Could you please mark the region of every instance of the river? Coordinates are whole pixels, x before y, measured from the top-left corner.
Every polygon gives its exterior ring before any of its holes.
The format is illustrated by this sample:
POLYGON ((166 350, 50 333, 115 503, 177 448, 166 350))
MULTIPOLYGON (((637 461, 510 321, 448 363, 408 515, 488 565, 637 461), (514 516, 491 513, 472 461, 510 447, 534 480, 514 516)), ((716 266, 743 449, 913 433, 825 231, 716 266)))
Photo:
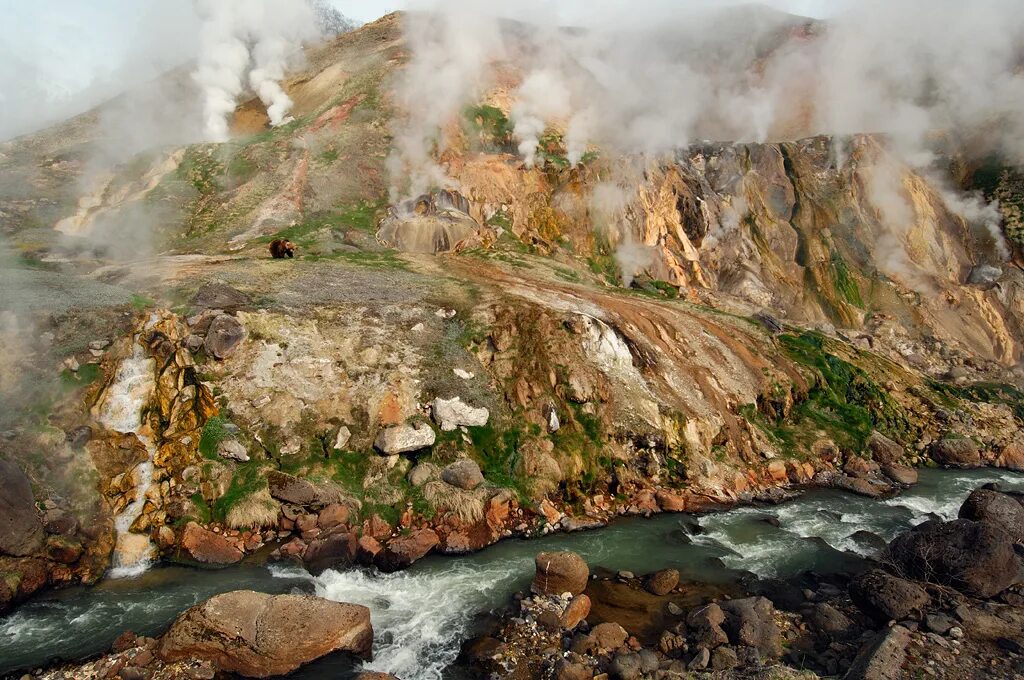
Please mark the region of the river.
MULTIPOLYGON (((390 672, 406 680, 426 680, 457 677, 453 665, 462 641, 476 630, 481 616, 508 603, 512 593, 527 586, 532 576, 534 555, 541 550, 574 549, 594 567, 643 573, 670 567, 679 569, 685 581, 722 582, 734 579, 739 569, 765 577, 790 577, 810 568, 824 572, 850 566, 870 548, 851 538, 856 531, 867 530, 886 540, 933 514, 950 520, 970 491, 985 482, 998 481, 1009 489, 1024 490, 1024 475, 997 470, 949 471, 923 469, 919 484, 894 498, 880 502, 832 490, 814 490, 780 506, 744 507, 704 516, 674 515, 619 519, 601 530, 503 542, 470 556, 431 556, 400 573, 386 575, 360 568, 327 571, 316 577, 296 566, 245 564, 218 571, 159 566, 133 578, 109 579, 96 586, 54 592, 25 604, 0 622, 0 675, 62 659, 79 659, 106 651, 123 630, 157 636, 185 609, 217 593, 244 588, 268 592, 312 592, 331 599, 370 606, 375 633, 374 661, 365 668, 390 672), (682 525, 697 522, 703 531, 695 536, 682 525)), ((350 677, 355 670, 349 660, 338 655, 309 666, 290 677, 312 680, 350 677)))

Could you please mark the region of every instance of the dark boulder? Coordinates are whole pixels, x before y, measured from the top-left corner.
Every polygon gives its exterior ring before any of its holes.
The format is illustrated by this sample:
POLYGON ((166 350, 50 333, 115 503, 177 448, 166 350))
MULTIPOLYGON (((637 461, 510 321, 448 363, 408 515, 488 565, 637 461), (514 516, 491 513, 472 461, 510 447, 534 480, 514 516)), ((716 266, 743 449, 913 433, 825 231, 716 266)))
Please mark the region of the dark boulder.
POLYGON ((843 680, 901 680, 906 677, 902 669, 906 656, 906 650, 911 640, 910 631, 902 626, 895 625, 878 633, 864 644, 843 680))
POLYGON ((1024 542, 1024 506, 1012 497, 994 490, 975 489, 960 507, 958 516, 963 519, 986 522, 1004 529, 1017 543, 1024 542))
POLYGON ((859 608, 874 619, 883 622, 891 620, 904 620, 910 618, 920 618, 930 599, 926 591, 915 583, 896 577, 877 569, 872 569, 856 576, 851 581, 849 589, 850 597, 859 608))
POLYGON ((858 630, 855 623, 842 612, 827 603, 818 603, 813 608, 807 618, 812 628, 834 640, 846 640, 857 636, 858 630))
POLYGON ((585 590, 589 577, 589 567, 577 553, 565 551, 563 552, 540 553, 535 557, 536 573, 530 589, 537 594, 558 595, 568 591, 576 596, 585 590))
POLYGON ((966 594, 981 598, 992 597, 1019 581, 1020 561, 1014 550, 1013 539, 1002 529, 990 523, 959 519, 951 522, 928 521, 896 537, 889 545, 884 558, 901 573, 911 578, 951 586, 966 594))
POLYGON ((775 618, 775 611, 770 601, 762 596, 725 601, 718 603, 725 615, 724 629, 734 644, 756 648, 763 658, 778 658, 782 653, 782 636, 775 618))
POLYGON ((246 336, 246 332, 243 326, 233 317, 223 313, 212 320, 204 344, 205 349, 209 354, 217 359, 226 359, 232 355, 246 336))
POLYGON ((901 445, 888 437, 876 431, 873 431, 866 442, 867 447, 871 454, 874 461, 882 465, 887 464, 898 464, 905 456, 905 450, 901 445))

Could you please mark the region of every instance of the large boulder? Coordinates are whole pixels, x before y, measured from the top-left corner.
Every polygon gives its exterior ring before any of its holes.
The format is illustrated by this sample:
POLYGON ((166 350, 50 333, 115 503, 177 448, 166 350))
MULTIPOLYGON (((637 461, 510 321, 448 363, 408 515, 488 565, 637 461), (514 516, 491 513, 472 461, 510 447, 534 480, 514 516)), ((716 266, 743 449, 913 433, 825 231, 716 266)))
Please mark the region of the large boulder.
POLYGON ((1024 542, 1024 506, 1011 496, 990 489, 977 489, 972 492, 959 509, 958 516, 963 519, 987 522, 1003 529, 1018 543, 1024 542))
POLYGON ((981 466, 981 457, 977 444, 971 439, 963 437, 952 437, 948 436, 933 443, 931 447, 932 457, 940 464, 952 467, 967 468, 976 468, 981 466))
POLYGON ((461 398, 443 399, 439 397, 432 402, 432 413, 434 420, 443 431, 452 431, 461 426, 478 427, 486 425, 489 418, 489 411, 485 408, 476 408, 462 402, 461 398))
POLYGON ((15 556, 24 556, 37 552, 42 546, 44 538, 44 527, 36 509, 30 481, 18 466, 11 462, 0 460, 0 552, 15 556))
POLYGON ((535 557, 536 571, 531 587, 532 591, 539 594, 552 595, 558 595, 567 592, 577 595, 583 592, 586 588, 589 577, 589 568, 584 559, 574 552, 565 551, 561 552, 542 552, 535 557))
POLYGON ((428 423, 422 423, 406 424, 384 428, 377 436, 374 445, 377 450, 387 455, 393 455, 417 451, 432 446, 436 439, 436 434, 428 423))
POLYGON ((901 445, 888 437, 874 430, 867 440, 866 445, 871 454, 873 460, 880 464, 898 464, 905 456, 905 450, 901 445))
POLYGON ((909 486, 916 484, 919 476, 917 471, 911 467, 895 464, 884 463, 880 467, 882 474, 886 477, 894 482, 902 485, 909 486))
POLYGON ((374 563, 382 572, 393 572, 405 568, 425 556, 438 545, 440 539, 437 533, 431 529, 420 529, 406 536, 400 536, 389 541, 380 552, 375 555, 374 563))
POLYGON ((928 521, 896 537, 889 545, 884 557, 901 573, 911 578, 952 586, 969 595, 982 598, 992 597, 1019 581, 1020 561, 1014 550, 1013 539, 1002 529, 990 523, 959 519, 950 522, 928 521))
POLYGON ((355 560, 358 549, 358 542, 355 534, 339 531, 313 539, 306 548, 302 557, 310 571, 316 574, 330 567, 350 564, 355 560))
POLYGON ((931 599, 924 589, 914 583, 891 575, 881 570, 873 569, 859 574, 851 580, 849 590, 852 601, 863 611, 874 619, 884 622, 891 620, 903 620, 911 617, 919 618, 931 599))
POLYGON ((195 522, 189 522, 183 531, 180 543, 182 549, 190 559, 203 564, 214 565, 224 565, 236 563, 242 559, 243 553, 223 536, 203 528, 195 522))
POLYGON ((720 602, 719 606, 725 615, 724 629, 732 643, 758 649, 762 658, 776 658, 782 655, 782 639, 781 632, 775 620, 775 611, 770 601, 763 597, 751 597, 720 602))
POLYGON ((1024 472, 1024 443, 1014 441, 1006 445, 1001 451, 995 462, 996 467, 1008 469, 1020 472, 1024 472))
POLYGON ((485 480, 478 464, 474 461, 468 458, 464 458, 452 463, 442 470, 441 475, 441 479, 445 482, 451 485, 464 490, 472 490, 479 486, 485 480))
POLYGON ((674 569, 665 569, 649 575, 645 582, 645 588, 651 593, 657 596, 663 596, 668 594, 679 584, 680 576, 679 572, 674 569))
POLYGON ((222 313, 211 321, 205 340, 204 346, 208 354, 218 359, 226 359, 232 355, 246 336, 245 328, 232 316, 222 313))
POLYGON ((344 651, 366 659, 371 655, 373 635, 369 609, 363 606, 337 602, 306 595, 271 595, 249 591, 235 591, 216 596, 188 610, 178 618, 161 640, 159 654, 164 661, 203 660, 211 662, 222 672, 260 678, 286 674, 327 654, 344 651))

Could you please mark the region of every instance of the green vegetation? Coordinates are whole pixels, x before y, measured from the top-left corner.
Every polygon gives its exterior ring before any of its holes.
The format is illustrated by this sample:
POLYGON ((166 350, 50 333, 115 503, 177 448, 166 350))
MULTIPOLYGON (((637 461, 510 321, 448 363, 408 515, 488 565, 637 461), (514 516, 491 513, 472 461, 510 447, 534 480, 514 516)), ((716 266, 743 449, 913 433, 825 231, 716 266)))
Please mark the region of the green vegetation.
POLYGON ((1009 384, 990 382, 980 382, 965 386, 960 386, 935 380, 929 380, 929 387, 944 398, 944 403, 949 406, 955 407, 958 400, 1006 405, 1011 407, 1017 419, 1024 421, 1024 392, 1014 386, 1009 384))
POLYGON ((793 456, 806 452, 822 430, 845 450, 858 452, 863 450, 871 431, 876 429, 898 440, 905 440, 912 429, 906 414, 890 395, 862 369, 828 351, 825 336, 815 332, 806 332, 799 335, 787 334, 779 337, 783 350, 790 359, 811 370, 814 382, 806 396, 796 404, 787 418, 773 421, 751 404, 740 411, 793 456))
MULTIPOLYGON (((261 461, 255 460, 238 464, 228 489, 224 494, 215 500, 212 508, 208 511, 211 518, 222 523, 226 518, 228 513, 235 504, 253 494, 266 486, 265 464, 261 461)), ((202 436, 206 437, 206 428, 202 436)))
POLYGON ((99 364, 85 364, 80 366, 76 373, 66 369, 61 374, 61 385, 66 390, 74 390, 91 384, 97 380, 101 373, 99 364))
POLYGON ((487 105, 465 107, 463 114, 470 132, 474 134, 486 151, 512 151, 514 147, 513 134, 513 127, 506 115, 499 108, 487 105))
POLYGON ((187 182, 203 197, 220 192, 221 188, 219 180, 225 173, 225 166, 214 156, 213 147, 206 145, 197 145, 188 147, 181 163, 175 173, 176 178, 187 182))
POLYGON ((220 460, 217 451, 218 447, 222 441, 228 439, 230 435, 226 427, 227 420, 220 416, 214 416, 208 419, 202 430, 199 446, 199 451, 205 458, 213 460, 220 460))
POLYGON ((831 271, 833 283, 836 291, 846 302, 862 310, 865 306, 858 286, 856 282, 852 277, 846 262, 836 250, 832 250, 831 255, 831 271))
POLYGON ((140 294, 132 294, 130 301, 130 305, 137 311, 142 311, 153 307, 156 305, 156 301, 150 298, 140 294))

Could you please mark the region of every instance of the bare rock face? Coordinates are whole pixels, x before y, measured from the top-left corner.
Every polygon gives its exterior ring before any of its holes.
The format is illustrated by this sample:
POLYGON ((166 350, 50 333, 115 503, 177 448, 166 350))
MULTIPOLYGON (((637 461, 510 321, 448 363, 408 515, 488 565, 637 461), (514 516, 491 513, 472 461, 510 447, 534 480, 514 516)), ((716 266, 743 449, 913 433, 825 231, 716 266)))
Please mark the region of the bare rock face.
POLYGON ((461 398, 443 399, 439 397, 432 402, 432 414, 435 421, 443 431, 452 431, 461 426, 472 427, 479 427, 487 424, 489 417, 489 411, 485 408, 476 408, 462 402, 461 398))
POLYGON ((195 522, 189 522, 185 528, 180 543, 181 547, 191 559, 204 564, 217 565, 224 565, 236 563, 242 559, 243 554, 223 536, 203 528, 195 522))
POLYGON ((933 443, 931 449, 932 455, 937 462, 943 465, 962 468, 973 468, 980 467, 981 463, 980 453, 976 444, 972 439, 947 437, 933 443))
POLYGON ((18 466, 11 462, 0 460, 0 552, 15 556, 25 556, 38 551, 42 546, 44 538, 43 524, 36 511, 31 485, 29 480, 18 466))
POLYGON ((369 609, 359 605, 335 602, 307 595, 270 595, 249 591, 235 591, 214 597, 191 609, 178 618, 161 640, 159 655, 164 661, 203 660, 212 662, 220 671, 250 677, 261 678, 287 674, 327 654, 344 651, 366 659, 371 655, 373 635, 369 609))
POLYGON ((464 490, 472 490, 479 486, 485 480, 478 464, 474 461, 467 458, 454 462, 442 470, 441 475, 441 479, 445 482, 451 485, 464 490))
POLYGON ((852 666, 845 677, 846 680, 898 680, 905 677, 902 666, 906 658, 906 649, 911 639, 908 629, 902 626, 897 625, 879 632, 867 642, 858 654, 852 666))
POLYGON ((392 455, 411 452, 427 448, 433 445, 436 439, 436 435, 433 429, 426 423, 417 423, 389 427, 381 430, 376 439, 374 445, 377 450, 387 455, 392 455))
POLYGON ((565 551, 561 552, 541 552, 535 557, 536 571, 531 587, 532 591, 539 594, 552 595, 560 595, 567 592, 577 595, 583 592, 586 588, 589 577, 589 568, 584 559, 574 552, 565 551))
POLYGON ((270 471, 267 476, 269 490, 272 497, 277 500, 301 506, 322 507, 343 502, 345 496, 339 488, 328 485, 317 485, 307 480, 279 471, 270 471))
POLYGON ((986 522, 959 519, 950 522, 928 521, 894 538, 889 545, 886 556, 901 572, 912 578, 949 585, 969 595, 981 598, 990 598, 1018 582, 1021 565, 1015 552, 1013 539, 1001 528, 986 522))
POLYGON ((204 345, 206 350, 211 356, 222 360, 227 358, 233 354, 246 335, 244 327, 233 317, 223 313, 212 320, 209 327, 204 345))

